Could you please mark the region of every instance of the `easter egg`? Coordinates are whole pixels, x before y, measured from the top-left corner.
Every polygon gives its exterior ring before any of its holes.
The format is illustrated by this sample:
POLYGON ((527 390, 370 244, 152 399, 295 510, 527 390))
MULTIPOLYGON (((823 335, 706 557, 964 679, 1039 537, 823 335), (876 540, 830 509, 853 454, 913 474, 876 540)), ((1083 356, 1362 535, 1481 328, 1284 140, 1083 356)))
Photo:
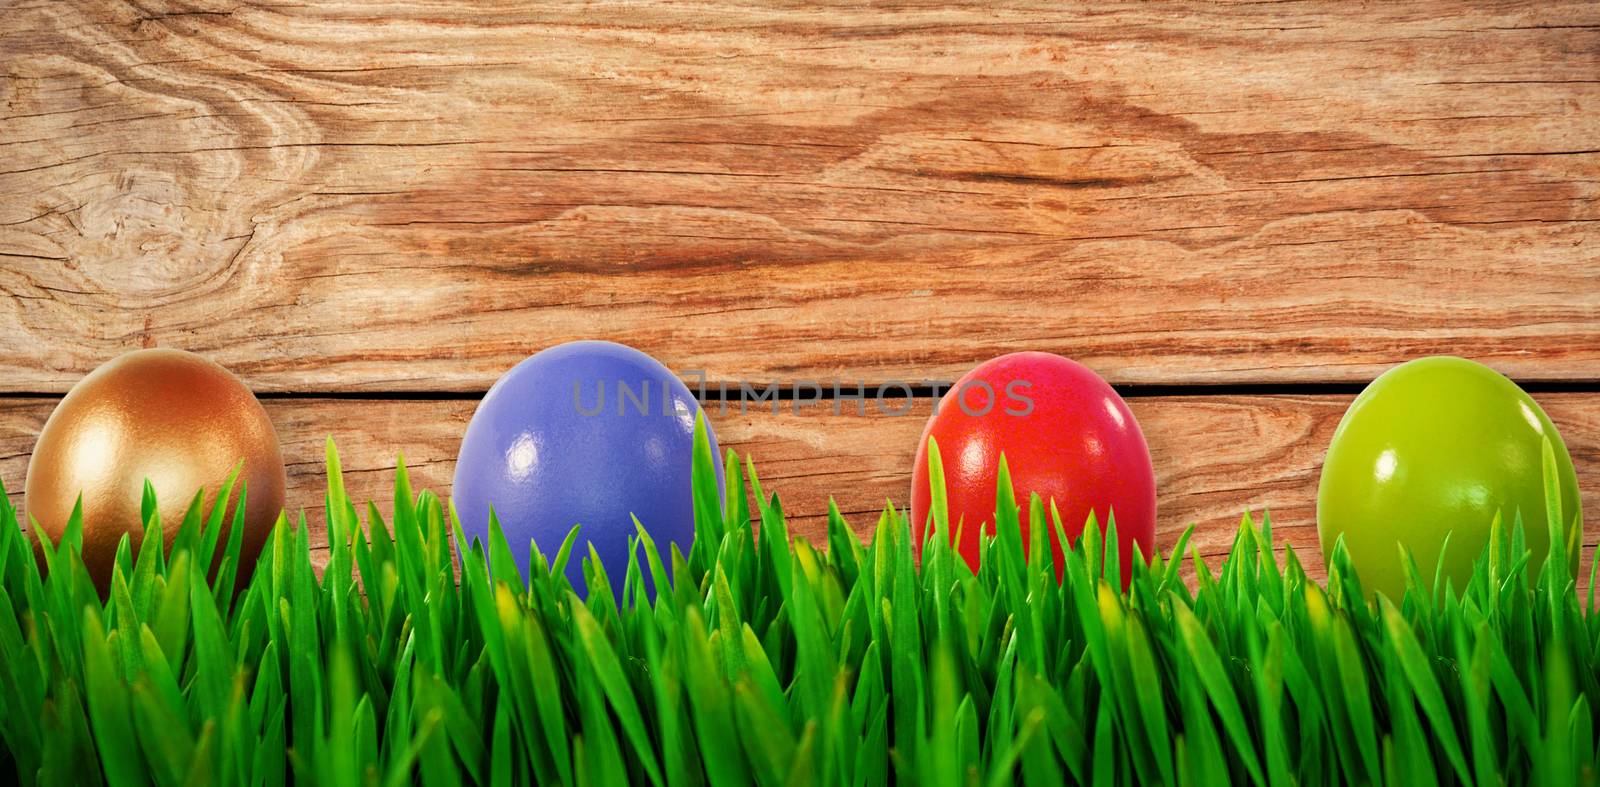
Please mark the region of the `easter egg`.
MULTIPOLYGON (((237 464, 242 463, 237 484, 247 486, 238 580, 247 580, 284 504, 286 477, 278 440, 266 412, 248 388, 228 370, 198 355, 171 349, 149 349, 127 353, 101 365, 76 384, 58 404, 41 430, 28 466, 25 487, 25 511, 54 542, 60 541, 80 493, 84 508, 82 558, 89 573, 104 593, 109 587, 118 541, 127 533, 136 557, 144 534, 141 510, 146 479, 155 490, 163 537, 170 545, 196 492, 206 490, 203 513, 210 513, 219 489, 237 464)), ((218 541, 219 551, 228 541, 232 517, 231 507, 218 541)))
POLYGON ((1024 545, 1028 545, 1030 527, 1046 526, 1059 577, 1064 557, 1051 522, 1030 522, 1028 501, 1035 492, 1047 503, 1054 501, 1069 539, 1078 537, 1092 511, 1103 530, 1114 511, 1122 576, 1126 585, 1135 548, 1147 556, 1154 543, 1156 498, 1153 470, 1148 447, 1133 413, 1111 386, 1089 369, 1061 356, 1040 352, 1021 352, 995 358, 976 367, 954 384, 924 428, 913 474, 912 523, 914 542, 920 550, 932 503, 927 467, 929 438, 937 441, 945 477, 952 539, 960 522, 958 552, 975 571, 979 563, 980 528, 992 534, 1000 457, 1004 454, 1019 504, 1024 545))
POLYGON ((1498 512, 1509 529, 1520 511, 1534 572, 1551 549, 1542 484, 1542 439, 1548 436, 1554 449, 1563 515, 1569 522, 1580 513, 1575 469, 1559 433, 1541 407, 1513 382, 1484 365, 1457 357, 1429 357, 1402 364, 1379 376, 1354 400, 1333 435, 1322 470, 1317 499, 1318 530, 1325 559, 1342 535, 1362 585, 1369 593, 1382 592, 1398 604, 1405 586, 1399 545, 1409 548, 1424 581, 1430 584, 1442 559, 1444 575, 1461 589, 1488 543, 1492 520, 1498 512), (1440 555, 1449 534, 1448 550, 1440 555))
MULTIPOLYGON (((574 525, 582 526, 566 571, 574 587, 587 592, 581 563, 592 544, 616 593, 620 594, 629 557, 628 539, 636 534, 634 516, 646 528, 665 562, 673 542, 687 555, 694 535, 691 477, 695 418, 700 406, 686 386, 662 364, 634 348, 605 341, 579 341, 548 348, 522 361, 496 382, 479 405, 467 428, 456 468, 452 495, 465 536, 488 542, 491 506, 520 568, 528 570, 531 540, 551 560, 574 525)), ((713 457, 717 454, 716 442, 707 425, 713 457)))

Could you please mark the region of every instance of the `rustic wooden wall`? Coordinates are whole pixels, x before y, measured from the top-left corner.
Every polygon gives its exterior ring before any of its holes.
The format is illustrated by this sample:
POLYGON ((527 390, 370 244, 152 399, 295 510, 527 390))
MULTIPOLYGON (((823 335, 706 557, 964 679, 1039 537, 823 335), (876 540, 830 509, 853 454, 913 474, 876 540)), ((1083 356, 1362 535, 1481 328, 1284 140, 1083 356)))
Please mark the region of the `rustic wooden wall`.
MULTIPOLYGON (((981 359, 1023 347, 1069 354, 1126 387, 1156 456, 1163 538, 1197 521, 1202 552, 1221 551, 1244 508, 1268 508, 1299 549, 1316 550, 1312 498, 1325 443, 1355 388, 1394 362, 1443 351, 1483 360, 1537 389, 1579 464, 1592 546, 1600 535, 1600 12, 1594 2, 1198 5, 955 2, 925 7, 755 3, 422 3, 346 0, 312 3, 0 1, 0 481, 16 493, 34 436, 56 397, 101 360, 142 345, 187 347, 224 363, 265 394, 291 460, 291 499, 319 521, 321 439, 339 440, 357 493, 385 499, 395 452, 405 450, 421 482, 447 494, 453 456, 476 397, 515 361, 551 343, 588 336, 620 340, 715 381, 950 380, 981 359)), ((714 416, 723 444, 752 453, 806 534, 817 534, 829 493, 864 527, 886 496, 904 502, 920 420, 811 412, 714 416)))

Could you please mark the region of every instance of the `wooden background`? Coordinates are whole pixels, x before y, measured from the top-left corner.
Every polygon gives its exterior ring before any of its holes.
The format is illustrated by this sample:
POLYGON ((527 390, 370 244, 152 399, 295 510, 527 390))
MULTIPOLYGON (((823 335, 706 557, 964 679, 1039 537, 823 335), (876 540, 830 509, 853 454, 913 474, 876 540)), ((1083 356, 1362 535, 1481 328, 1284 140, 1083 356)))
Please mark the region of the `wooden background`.
MULTIPOLYGON (((1195 521, 1203 553, 1223 551, 1243 510, 1268 508, 1295 546, 1315 554, 1314 493, 1322 455, 1339 416, 1361 384, 1400 360, 1447 351, 1485 361, 1531 387, 1563 432, 1580 473, 1592 552, 1600 518, 1600 3, 1299 3, 1194 5, 949 2, 931 6, 738 2, 537 4, 342 0, 314 3, 0 1, 0 479, 17 499, 32 441, 57 398, 92 367, 126 349, 164 345, 199 351, 231 368, 265 396, 290 461, 291 503, 320 521, 322 439, 339 440, 355 495, 387 499, 395 453, 405 451, 419 483, 446 495, 460 435, 479 395, 514 362, 555 342, 590 337, 622 341, 716 382, 948 380, 997 353, 1036 348, 1079 358, 1125 390, 1152 446, 1159 483, 1162 546, 1195 521)), ((805 535, 819 535, 829 493, 863 530, 886 497, 905 502, 920 418, 834 414, 825 405, 797 413, 712 414, 722 444, 752 454, 805 535)))

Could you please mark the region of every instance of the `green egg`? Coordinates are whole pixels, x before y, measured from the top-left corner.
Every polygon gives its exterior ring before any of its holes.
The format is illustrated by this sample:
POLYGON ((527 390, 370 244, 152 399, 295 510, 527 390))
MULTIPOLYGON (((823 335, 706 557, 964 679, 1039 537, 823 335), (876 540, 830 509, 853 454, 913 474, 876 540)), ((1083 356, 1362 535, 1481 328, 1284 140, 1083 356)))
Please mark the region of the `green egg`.
POLYGON ((1543 409, 1515 383, 1483 364, 1456 357, 1439 356, 1415 360, 1393 368, 1374 380, 1352 403, 1333 436, 1321 474, 1317 504, 1318 529, 1325 561, 1341 534, 1366 592, 1382 592, 1397 604, 1406 587, 1399 546, 1409 548, 1425 582, 1431 582, 1437 565, 1458 590, 1469 580, 1474 562, 1488 545, 1492 521, 1498 512, 1508 530, 1520 511, 1527 545, 1534 555, 1528 571, 1534 577, 1550 549, 1542 476, 1542 439, 1548 436, 1555 453, 1564 523, 1582 528, 1576 474, 1565 444, 1543 409))

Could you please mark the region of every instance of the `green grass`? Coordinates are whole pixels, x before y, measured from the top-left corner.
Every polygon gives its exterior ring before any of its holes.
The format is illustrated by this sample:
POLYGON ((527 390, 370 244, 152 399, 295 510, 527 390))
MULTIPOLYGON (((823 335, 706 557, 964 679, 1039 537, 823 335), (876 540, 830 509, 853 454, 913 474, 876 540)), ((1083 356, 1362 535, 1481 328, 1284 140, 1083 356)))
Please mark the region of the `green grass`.
MULTIPOLYGON (((312 568, 306 522, 280 522, 245 591, 231 595, 238 543, 216 543, 226 503, 204 515, 197 497, 171 550, 122 551, 109 600, 102 601, 78 560, 76 522, 58 547, 43 549, 51 569, 44 579, 0 495, 0 774, 14 768, 22 782, 89 784, 643 784, 664 785, 1089 784, 1561 784, 1596 780, 1599 617, 1575 591, 1568 561, 1550 560, 1530 579, 1519 527, 1500 527, 1465 588, 1414 572, 1403 600, 1369 604, 1344 554, 1336 550, 1326 587, 1308 578, 1294 549, 1276 549, 1269 520, 1243 519, 1228 557, 1213 567, 1193 557, 1192 585, 1180 576, 1188 533, 1167 556, 1136 565, 1128 592, 1120 593, 1113 524, 1090 526, 1069 552, 1059 585, 1037 530, 1026 554, 1008 481, 1002 480, 997 529, 976 575, 937 537, 916 565, 903 513, 886 506, 869 545, 832 511, 826 552, 788 536, 778 498, 765 493, 751 466, 728 454, 726 505, 718 502, 710 452, 701 441, 695 463, 696 539, 687 556, 638 534, 649 557, 612 576, 590 563, 587 602, 572 593, 561 568, 577 555, 571 538, 519 577, 502 537, 472 548, 457 570, 451 538, 460 532, 437 496, 414 493, 401 467, 390 523, 368 504, 362 527, 329 444, 327 508, 331 555, 320 579, 312 568), (649 602, 641 578, 648 572, 667 591, 649 602)), ((1038 498, 1030 499, 1032 522, 1051 521, 1038 498)), ((942 500, 936 500, 935 531, 948 535, 942 500)), ((1546 523, 1567 546, 1559 511, 1546 523)))

